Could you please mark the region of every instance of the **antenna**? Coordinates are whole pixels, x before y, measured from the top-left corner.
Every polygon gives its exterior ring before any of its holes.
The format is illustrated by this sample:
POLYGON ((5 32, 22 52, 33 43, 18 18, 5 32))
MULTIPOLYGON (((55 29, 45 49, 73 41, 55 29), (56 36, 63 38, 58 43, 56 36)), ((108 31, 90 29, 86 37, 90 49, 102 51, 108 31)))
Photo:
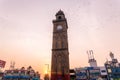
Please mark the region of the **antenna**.
POLYGON ((90 56, 88 51, 86 51, 87 55, 88 55, 88 59, 90 59, 90 56))
POLYGON ((94 57, 94 55, 93 50, 88 50, 87 52, 89 61, 88 59, 88 61, 91 67, 97 67, 97 63, 94 57))
POLYGON ((94 55, 93 50, 89 50, 91 51, 91 55, 92 59, 94 59, 94 55))
POLYGON ((10 68, 12 71, 15 67, 15 61, 11 61, 10 64, 10 68))
POLYGON ((88 59, 94 59, 94 57, 93 50, 89 50, 87 51, 88 57, 88 59))

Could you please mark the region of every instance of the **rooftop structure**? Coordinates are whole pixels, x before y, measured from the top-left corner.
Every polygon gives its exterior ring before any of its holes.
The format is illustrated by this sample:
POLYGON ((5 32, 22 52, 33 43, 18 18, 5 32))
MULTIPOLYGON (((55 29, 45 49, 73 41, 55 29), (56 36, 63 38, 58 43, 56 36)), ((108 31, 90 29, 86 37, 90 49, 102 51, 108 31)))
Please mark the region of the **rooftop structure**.
POLYGON ((88 52, 87 50, 88 58, 90 60, 88 60, 90 67, 97 67, 97 62, 94 57, 93 50, 89 50, 88 52))

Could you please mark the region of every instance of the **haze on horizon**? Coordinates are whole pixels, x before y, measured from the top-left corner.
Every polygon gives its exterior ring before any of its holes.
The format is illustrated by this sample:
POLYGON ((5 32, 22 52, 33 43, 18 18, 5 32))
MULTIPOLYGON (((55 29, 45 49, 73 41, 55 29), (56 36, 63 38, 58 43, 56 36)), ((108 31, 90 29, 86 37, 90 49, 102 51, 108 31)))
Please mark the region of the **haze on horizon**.
POLYGON ((9 69, 10 63, 10 61, 15 61, 16 63, 15 67, 18 68, 24 66, 26 67, 30 65, 41 73, 43 74, 46 68, 45 64, 51 64, 51 60, 52 38, 52 31, 53 27, 52 20, 55 19, 55 15, 58 10, 62 9, 64 12, 68 22, 68 33, 69 43, 70 63, 70 67, 73 68, 83 66, 88 66, 88 58, 86 52, 87 50, 91 50, 91 48, 94 52, 95 58, 100 66, 102 66, 106 60, 107 57, 109 60, 109 52, 111 51, 115 54, 115 58, 119 58, 117 59, 120 60, 120 41, 120 8, 120 0, 0 0, 0 59, 3 60, 7 61, 7 63, 5 69, 9 69))

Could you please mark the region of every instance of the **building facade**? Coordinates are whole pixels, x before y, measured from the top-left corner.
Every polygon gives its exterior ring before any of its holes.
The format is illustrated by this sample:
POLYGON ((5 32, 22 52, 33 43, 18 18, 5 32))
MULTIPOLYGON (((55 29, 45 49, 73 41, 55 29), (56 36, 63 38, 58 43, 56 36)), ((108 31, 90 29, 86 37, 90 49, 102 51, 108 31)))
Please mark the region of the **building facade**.
POLYGON ((75 68, 76 79, 74 80, 97 80, 99 76, 101 76, 100 72, 100 68, 98 67, 83 67, 79 68, 75 68))
POLYGON ((111 51, 110 53, 111 61, 106 61, 104 65, 105 65, 107 72, 108 75, 107 76, 108 80, 120 80, 120 64, 116 58, 114 58, 114 55, 111 51))
MULTIPOLYGON (((35 72, 35 70, 33 70, 31 66, 30 66, 26 69, 23 66, 21 69, 11 69, 11 70, 6 70, 4 71, 3 79, 2 80, 40 80, 40 75, 39 72, 35 72)), ((1 80, 1 79, 0 79, 1 80)))

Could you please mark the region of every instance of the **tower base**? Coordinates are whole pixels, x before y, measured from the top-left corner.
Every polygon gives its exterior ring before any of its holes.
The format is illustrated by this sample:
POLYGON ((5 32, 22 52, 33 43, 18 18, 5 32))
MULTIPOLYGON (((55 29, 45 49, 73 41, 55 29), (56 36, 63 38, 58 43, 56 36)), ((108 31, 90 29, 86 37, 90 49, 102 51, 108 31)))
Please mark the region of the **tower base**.
POLYGON ((68 74, 63 74, 65 75, 59 74, 51 74, 51 80, 70 80, 70 75, 68 74))

